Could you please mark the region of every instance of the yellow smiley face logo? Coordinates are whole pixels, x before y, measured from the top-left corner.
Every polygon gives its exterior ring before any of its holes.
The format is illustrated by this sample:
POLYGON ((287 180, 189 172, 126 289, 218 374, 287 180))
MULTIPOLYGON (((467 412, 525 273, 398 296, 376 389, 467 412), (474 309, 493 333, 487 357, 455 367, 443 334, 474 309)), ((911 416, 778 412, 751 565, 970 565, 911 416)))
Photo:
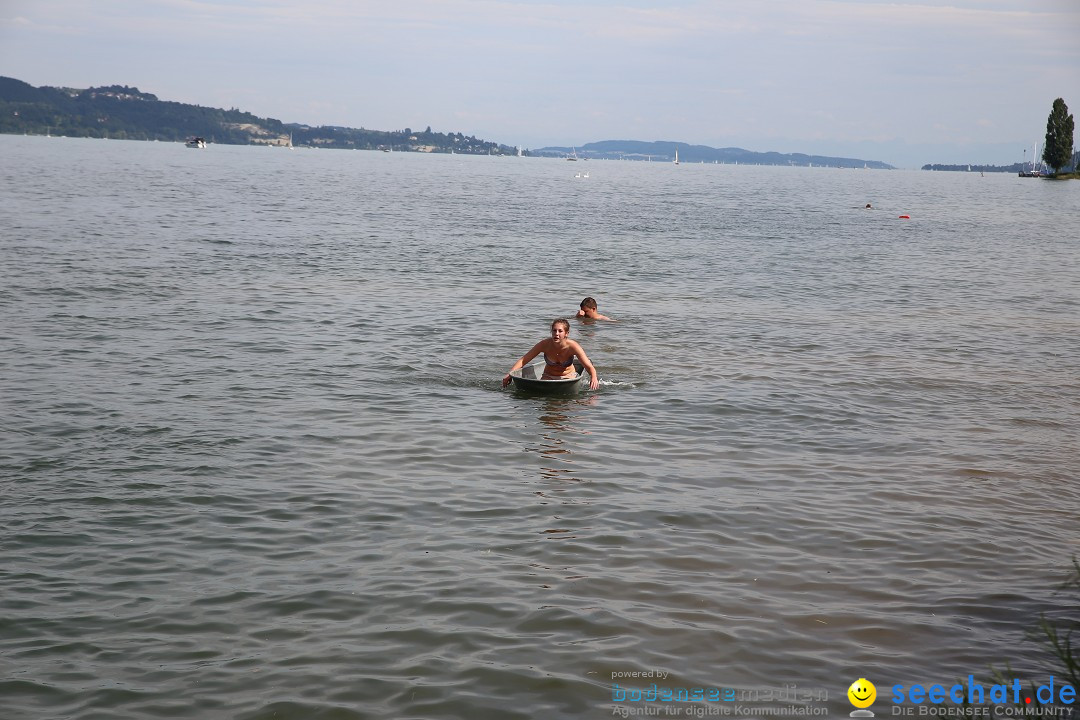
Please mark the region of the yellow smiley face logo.
POLYGON ((866 708, 873 704, 876 698, 876 689, 874 685, 864 678, 860 678, 849 687, 847 694, 850 702, 857 708, 866 708))

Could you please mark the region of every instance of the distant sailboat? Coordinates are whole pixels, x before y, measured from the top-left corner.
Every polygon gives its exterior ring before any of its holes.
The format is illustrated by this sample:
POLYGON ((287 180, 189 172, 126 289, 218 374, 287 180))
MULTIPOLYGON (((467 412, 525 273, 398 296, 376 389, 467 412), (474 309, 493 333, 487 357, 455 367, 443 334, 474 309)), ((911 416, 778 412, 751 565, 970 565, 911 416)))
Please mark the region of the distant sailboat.
POLYGON ((678 153, 678 149, 676 147, 675 152, 674 163, 675 165, 679 165, 678 153))
POLYGON ((1030 170, 1025 170, 1023 169, 1018 173, 1019 177, 1041 177, 1045 174, 1037 167, 1038 145, 1036 141, 1030 170))

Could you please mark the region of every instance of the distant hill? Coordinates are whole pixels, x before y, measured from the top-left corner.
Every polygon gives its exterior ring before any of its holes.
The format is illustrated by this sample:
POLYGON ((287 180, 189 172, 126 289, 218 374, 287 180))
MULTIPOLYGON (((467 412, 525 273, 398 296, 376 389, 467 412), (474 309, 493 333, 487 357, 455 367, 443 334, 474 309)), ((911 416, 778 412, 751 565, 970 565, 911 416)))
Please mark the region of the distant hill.
POLYGON ((656 141, 652 142, 621 140, 609 140, 586 144, 579 147, 546 147, 531 151, 532 155, 563 157, 575 153, 578 158, 632 160, 673 161, 677 148, 680 163, 722 163, 726 164, 820 166, 852 168, 896 169, 890 165, 880 161, 813 155, 798 153, 756 152, 734 147, 716 149, 708 146, 669 141, 656 141))
POLYGON ((515 154, 517 149, 457 133, 435 133, 429 127, 423 131, 381 131, 328 126, 316 127, 260 117, 235 109, 226 110, 159 100, 155 95, 121 85, 84 89, 35 87, 14 78, 0 77, 0 134, 48 134, 61 136, 143 140, 180 141, 193 136, 204 137, 209 143, 232 144, 292 145, 310 147, 475 154, 515 154))

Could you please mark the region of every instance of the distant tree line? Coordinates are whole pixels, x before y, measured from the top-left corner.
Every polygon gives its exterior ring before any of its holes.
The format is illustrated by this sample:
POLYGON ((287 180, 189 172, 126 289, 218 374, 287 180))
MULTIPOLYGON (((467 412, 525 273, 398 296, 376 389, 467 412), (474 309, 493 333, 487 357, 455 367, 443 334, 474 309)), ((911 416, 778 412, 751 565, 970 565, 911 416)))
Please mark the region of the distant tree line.
POLYGON ((121 85, 83 89, 36 87, 12 78, 0 77, 0 134, 48 134, 60 136, 140 140, 181 141, 193 136, 204 137, 209 143, 294 145, 326 148, 437 152, 469 154, 513 154, 516 149, 457 133, 435 133, 429 127, 420 133, 408 128, 396 131, 381 131, 340 127, 312 127, 300 124, 287 124, 272 118, 261 118, 235 108, 227 110, 160 100, 154 95, 121 85))
POLYGON ((397 131, 383 131, 332 126, 313 127, 300 124, 288 124, 284 127, 291 136, 293 145, 340 149, 350 149, 433 152, 438 153, 483 154, 509 154, 516 153, 515 149, 459 133, 435 133, 429 127, 423 132, 414 132, 410 127, 397 131))
POLYGON ((1030 168, 1030 162, 1026 165, 1022 162, 1004 166, 992 165, 962 164, 926 164, 921 167, 922 170, 947 171, 995 172, 1013 173, 1017 173, 1026 168, 1030 168))

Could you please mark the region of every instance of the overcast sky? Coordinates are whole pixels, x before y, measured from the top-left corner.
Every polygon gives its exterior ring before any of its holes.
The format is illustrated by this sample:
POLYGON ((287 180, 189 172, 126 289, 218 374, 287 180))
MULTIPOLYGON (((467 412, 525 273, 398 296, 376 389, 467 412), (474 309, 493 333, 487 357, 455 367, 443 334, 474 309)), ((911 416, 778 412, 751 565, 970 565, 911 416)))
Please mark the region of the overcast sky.
POLYGON ((665 140, 760 151, 803 152, 882 160, 902 168, 937 162, 1008 164, 1021 161, 1042 138, 1053 100, 1062 96, 1075 114, 1080 113, 1080 0, 668 0, 397 0, 0 0, 0 74, 38 85, 85 87, 116 84, 133 86, 167 100, 243 110, 284 121, 386 130, 428 127, 523 147, 575 146, 606 139, 665 140))

